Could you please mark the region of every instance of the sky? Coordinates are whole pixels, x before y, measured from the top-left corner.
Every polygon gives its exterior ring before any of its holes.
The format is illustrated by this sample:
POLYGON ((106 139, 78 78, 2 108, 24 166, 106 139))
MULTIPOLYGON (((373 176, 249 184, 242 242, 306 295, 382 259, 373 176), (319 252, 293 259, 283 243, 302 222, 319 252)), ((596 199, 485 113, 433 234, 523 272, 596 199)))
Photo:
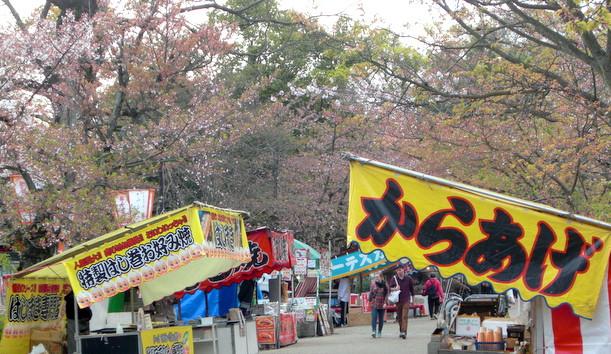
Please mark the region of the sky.
MULTIPOLYGON (((319 20, 324 26, 329 26, 337 19, 336 15, 342 14, 371 23, 375 23, 377 27, 387 26, 397 33, 414 35, 423 33, 423 26, 431 22, 431 11, 427 5, 423 5, 421 0, 278 0, 282 9, 293 9, 311 16, 321 16, 319 20)), ((35 8, 44 6, 45 0, 12 0, 11 2, 22 18, 27 18, 35 8)), ((4 25, 14 21, 8 9, 4 4, 0 2, 0 24, 4 25)))

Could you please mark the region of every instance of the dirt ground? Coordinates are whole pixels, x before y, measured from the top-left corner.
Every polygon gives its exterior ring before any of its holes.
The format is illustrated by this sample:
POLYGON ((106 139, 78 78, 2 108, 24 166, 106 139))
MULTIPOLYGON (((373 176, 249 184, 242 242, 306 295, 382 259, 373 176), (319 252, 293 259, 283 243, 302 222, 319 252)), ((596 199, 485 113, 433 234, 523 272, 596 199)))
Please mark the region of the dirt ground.
POLYGON ((333 335, 322 337, 302 338, 295 344, 276 350, 259 351, 260 353, 279 354, 354 354, 416 353, 427 353, 427 345, 437 322, 426 317, 420 318, 410 318, 408 323, 407 340, 399 339, 398 323, 385 323, 381 338, 372 338, 370 326, 363 326, 336 328, 333 335))

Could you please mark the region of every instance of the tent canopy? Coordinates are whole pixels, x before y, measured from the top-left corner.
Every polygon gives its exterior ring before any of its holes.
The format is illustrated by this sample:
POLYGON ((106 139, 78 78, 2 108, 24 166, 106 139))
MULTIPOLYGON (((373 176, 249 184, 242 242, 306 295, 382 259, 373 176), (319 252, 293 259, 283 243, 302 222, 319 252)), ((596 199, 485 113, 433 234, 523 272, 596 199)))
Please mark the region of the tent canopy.
POLYGON ((294 263, 294 258, 291 251, 294 239, 292 233, 288 231, 278 232, 265 227, 247 232, 248 241, 251 254, 251 260, 227 271, 207 279, 184 291, 176 293, 177 297, 182 297, 186 292, 192 294, 198 289, 206 292, 215 289, 243 281, 257 278, 266 273, 270 273, 274 271, 292 267, 294 263))
POLYGON ((194 204, 126 226, 75 246, 59 254, 12 275, 16 278, 68 278, 74 291, 80 307, 84 307, 132 287, 138 286, 141 291, 144 303, 148 304, 194 283, 227 270, 240 264, 248 254, 245 231, 242 216, 246 213, 213 207, 200 203, 194 204), (222 243, 216 244, 220 237, 212 225, 221 225, 222 243), (220 251, 208 254, 205 246, 220 251))
POLYGON ((315 249, 309 245, 304 242, 295 239, 293 245, 293 250, 298 249, 308 249, 308 259, 315 260, 319 260, 321 257, 320 253, 315 249))
POLYGON ((73 260, 80 257, 87 252, 100 246, 114 241, 132 233, 136 233, 150 225, 178 214, 186 210, 190 207, 188 206, 135 223, 126 226, 74 246, 69 249, 14 274, 11 276, 17 278, 67 278, 68 276, 66 269, 62 263, 68 260, 73 260))

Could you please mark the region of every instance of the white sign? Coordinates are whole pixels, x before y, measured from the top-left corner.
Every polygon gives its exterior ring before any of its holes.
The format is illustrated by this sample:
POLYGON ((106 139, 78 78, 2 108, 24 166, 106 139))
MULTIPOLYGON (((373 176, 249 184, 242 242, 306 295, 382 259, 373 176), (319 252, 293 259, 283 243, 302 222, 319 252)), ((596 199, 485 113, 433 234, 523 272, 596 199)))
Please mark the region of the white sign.
POLYGON ((306 249, 296 249, 294 250, 295 256, 295 260, 294 271, 295 275, 306 275, 307 273, 308 261, 307 254, 308 256, 308 250, 306 249))
POLYGON ((480 327, 480 318, 476 316, 473 317, 469 316, 458 316, 456 320, 456 335, 461 336, 476 336, 480 327))
POLYGON ((322 277, 327 277, 331 276, 331 254, 328 250, 324 252, 322 252, 320 260, 320 273, 322 277))
POLYGON ((114 195, 115 201, 115 216, 120 226, 124 226, 134 222, 141 221, 151 217, 152 213, 155 190, 153 189, 134 189, 130 190, 115 191, 114 195))

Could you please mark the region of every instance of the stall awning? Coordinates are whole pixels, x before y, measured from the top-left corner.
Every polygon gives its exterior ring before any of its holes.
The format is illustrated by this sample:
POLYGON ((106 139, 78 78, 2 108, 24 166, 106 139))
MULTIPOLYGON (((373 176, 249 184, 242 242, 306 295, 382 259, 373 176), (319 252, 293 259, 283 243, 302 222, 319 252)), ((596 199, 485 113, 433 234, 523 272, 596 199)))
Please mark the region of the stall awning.
POLYGON ((250 257, 247 245, 242 213, 197 203, 130 225, 83 243, 13 275, 17 278, 67 278, 70 282, 79 306, 85 307, 133 287, 139 287, 144 303, 147 304, 185 288, 185 287, 235 267, 250 257))
POLYGON ((503 292, 512 288, 517 289, 523 299, 528 300, 540 295, 551 308, 567 302, 578 316, 591 318, 597 303, 611 250, 611 224, 575 215, 549 207, 462 184, 456 183, 371 160, 350 156, 350 187, 347 237, 349 242, 357 242, 364 253, 381 250, 390 262, 408 258, 417 270, 433 264, 437 266, 442 276, 447 277, 460 273, 473 285, 485 281, 491 282, 496 292, 503 292))
POLYGON ((176 296, 182 297, 185 292, 192 293, 196 290, 208 291, 214 289, 243 281, 257 278, 266 273, 270 273, 274 271, 292 267, 294 261, 291 250, 293 245, 293 236, 291 232, 285 231, 281 232, 272 230, 268 228, 262 228, 247 232, 247 237, 250 249, 251 257, 250 261, 232 269, 207 279, 183 291, 176 293, 176 296))
POLYGON ((298 249, 307 249, 308 251, 308 259, 315 260, 319 260, 321 257, 320 253, 315 249, 309 245, 299 240, 295 239, 293 245, 293 250, 298 249))
POLYGON ((381 269, 393 263, 387 261, 382 251, 378 250, 368 254, 365 254, 359 251, 353 252, 331 259, 331 277, 322 277, 320 281, 324 282, 354 275, 376 269, 381 269))

